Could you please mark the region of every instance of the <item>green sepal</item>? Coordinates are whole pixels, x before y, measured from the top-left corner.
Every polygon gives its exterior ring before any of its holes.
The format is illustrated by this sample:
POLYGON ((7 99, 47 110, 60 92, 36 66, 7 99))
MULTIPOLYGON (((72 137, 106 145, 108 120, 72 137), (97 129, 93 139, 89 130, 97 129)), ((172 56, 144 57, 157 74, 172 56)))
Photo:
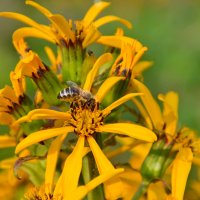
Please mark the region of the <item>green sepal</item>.
POLYGON ((61 46, 62 60, 62 78, 64 82, 69 81, 73 81, 79 84, 80 84, 82 77, 81 71, 82 67, 83 60, 85 56, 85 51, 82 47, 82 45, 78 43, 76 44, 70 43, 69 45, 65 45, 61 46))
POLYGON ((62 85, 55 74, 49 69, 48 70, 43 72, 41 76, 38 78, 33 78, 33 79, 37 86, 40 90, 42 93, 44 99, 48 104, 53 105, 58 105, 62 102, 61 101, 57 99, 57 96, 62 89, 63 89, 62 85))
POLYGON ((150 182, 156 179, 160 179, 164 175, 165 171, 169 165, 171 163, 167 161, 170 159, 168 158, 172 147, 173 145, 173 143, 166 143, 166 139, 165 138, 161 138, 163 139, 160 139, 154 143, 153 144, 149 153, 143 163, 141 169, 141 174, 144 180, 150 181, 150 182))
POLYGON ((44 182, 45 166, 45 160, 41 160, 37 159, 37 162, 24 162, 22 166, 21 165, 21 169, 25 171, 29 176, 29 180, 36 186, 41 186, 44 182))

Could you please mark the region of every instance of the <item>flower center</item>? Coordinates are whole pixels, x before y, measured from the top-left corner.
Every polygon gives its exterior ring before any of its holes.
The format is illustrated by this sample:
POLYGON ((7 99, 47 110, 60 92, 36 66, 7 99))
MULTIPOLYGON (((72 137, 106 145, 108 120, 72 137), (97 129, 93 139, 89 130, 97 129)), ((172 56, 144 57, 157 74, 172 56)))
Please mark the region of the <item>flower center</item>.
POLYGON ((98 127, 103 124, 103 114, 99 108, 99 103, 95 101, 96 100, 92 98, 89 100, 85 101, 79 100, 72 102, 70 106, 71 108, 71 113, 72 119, 70 124, 75 128, 74 130, 76 134, 88 136, 93 134, 98 127))

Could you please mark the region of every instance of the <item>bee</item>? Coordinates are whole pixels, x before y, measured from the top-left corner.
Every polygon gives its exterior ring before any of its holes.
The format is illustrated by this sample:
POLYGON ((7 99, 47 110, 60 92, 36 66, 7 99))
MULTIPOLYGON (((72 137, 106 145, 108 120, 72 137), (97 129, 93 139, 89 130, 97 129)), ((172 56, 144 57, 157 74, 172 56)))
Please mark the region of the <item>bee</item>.
POLYGON ((91 93, 80 88, 75 82, 71 81, 67 81, 67 85, 70 86, 60 91, 57 97, 58 99, 67 101, 68 102, 74 102, 72 101, 80 100, 86 102, 91 101, 89 100, 94 99, 92 94, 91 93))

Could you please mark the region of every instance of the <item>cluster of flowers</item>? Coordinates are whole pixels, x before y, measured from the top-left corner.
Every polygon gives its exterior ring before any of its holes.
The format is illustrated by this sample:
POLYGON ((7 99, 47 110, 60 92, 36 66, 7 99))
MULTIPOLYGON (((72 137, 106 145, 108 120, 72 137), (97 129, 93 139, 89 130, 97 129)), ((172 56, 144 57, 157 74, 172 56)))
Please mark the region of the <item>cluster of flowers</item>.
MULTIPOLYGON (((122 29, 118 28, 114 35, 104 36, 98 28, 113 21, 118 21, 131 29, 131 24, 127 21, 116 16, 106 16, 95 19, 110 3, 101 1, 93 4, 81 21, 66 20, 61 14, 55 14, 33 1, 25 1, 28 5, 32 6, 42 13, 50 21, 49 25, 41 24, 19 13, 7 12, 1 12, 0 17, 16 19, 28 25, 15 31, 13 35, 13 43, 21 58, 10 75, 12 86, 6 86, 0 90, 0 124, 10 127, 8 133, 0 136, 0 148, 15 148, 15 155, 0 162, 0 166, 2 169, 0 182, 1 188, 1 199, 9 199, 20 198, 20 194, 25 192, 24 198, 30 200, 40 199, 45 200, 74 200, 86 198, 91 200, 106 199, 173 199, 182 200, 192 163, 200 163, 198 159, 200 142, 194 131, 186 127, 177 128, 178 116, 178 94, 172 91, 158 96, 163 105, 162 109, 143 82, 142 72, 152 65, 150 61, 139 61, 147 48, 135 39, 125 36, 122 29), (56 54, 50 47, 44 47, 50 62, 49 66, 43 62, 39 55, 30 48, 24 40, 28 37, 34 37, 49 41, 57 47, 56 54), (88 48, 96 42, 107 48, 102 55, 98 56, 88 48), (27 79, 32 79, 34 95, 29 95, 26 89, 27 79), (14 169, 15 177, 11 177, 10 168, 14 169)), ((192 191, 192 195, 198 198, 197 186, 198 176, 186 191, 192 191)))

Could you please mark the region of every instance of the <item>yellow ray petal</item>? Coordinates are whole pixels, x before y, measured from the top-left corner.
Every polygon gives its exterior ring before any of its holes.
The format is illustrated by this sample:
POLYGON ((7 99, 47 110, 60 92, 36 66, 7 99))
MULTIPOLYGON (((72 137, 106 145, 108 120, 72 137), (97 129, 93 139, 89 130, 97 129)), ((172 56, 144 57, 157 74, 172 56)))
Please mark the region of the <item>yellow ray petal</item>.
POLYGON ((51 193, 54 185, 54 178, 56 167, 57 162, 61 146, 62 143, 65 138, 66 138, 67 134, 63 134, 58 136, 57 137, 51 144, 48 151, 46 163, 45 181, 45 184, 49 186, 48 188, 48 190, 49 188, 51 193))
POLYGON ((137 53, 134 58, 133 63, 132 61, 132 66, 134 66, 140 59, 144 53, 144 52, 148 50, 148 48, 146 47, 142 47, 137 53))
POLYGON ((119 81, 124 79, 124 77, 110 77, 106 79, 100 87, 97 92, 95 96, 95 98, 99 101, 97 102, 101 102, 102 101, 104 97, 111 88, 119 81))
POLYGON ((17 154, 22 150, 28 147, 41 141, 43 141, 56 136, 64 134, 71 132, 73 132, 74 128, 70 126, 66 126, 68 127, 63 127, 50 129, 38 131, 31 134, 24 139, 16 146, 15 153, 17 154))
POLYGON ((176 130, 178 118, 178 94, 172 91, 170 92, 169 92, 165 95, 160 94, 158 97, 161 101, 163 101, 164 106, 163 113, 163 118, 165 122, 166 125, 165 132, 173 137, 176 132, 176 130))
POLYGON ((18 98, 21 96, 23 96, 26 88, 26 85, 25 78, 23 77, 19 79, 15 79, 15 72, 11 71, 10 74, 10 78, 15 94, 17 97, 18 98))
POLYGON ((110 170, 114 170, 114 168, 110 161, 107 158, 96 142, 93 137, 87 137, 88 142, 95 159, 100 175, 101 174, 110 170))
POLYGON ((172 185, 172 196, 178 200, 183 200, 183 199, 185 188, 187 181, 188 176, 191 169, 193 154, 190 148, 182 148, 177 155, 177 156, 173 163, 172 174, 172 181, 171 179, 172 185))
POLYGON ((22 22, 39 30, 42 32, 46 33, 47 35, 52 36, 50 32, 47 32, 47 31, 44 27, 33 20, 24 15, 18 13, 10 12, 0 12, 0 17, 4 17, 14 19, 22 22))
POLYGON ((121 48, 123 44, 123 43, 134 44, 135 46, 136 53, 137 52, 143 47, 141 43, 138 41, 132 38, 127 37, 125 36, 121 36, 115 35, 113 36, 102 36, 97 40, 97 44, 98 43, 105 45, 112 46, 110 47, 121 48))
POLYGON ((69 25, 68 21, 61 15, 59 14, 52 14, 49 10, 44 7, 33 1, 26 1, 26 4, 30 5, 34 7, 47 17, 55 26, 59 31, 61 33, 62 37, 66 39, 66 37, 70 38, 73 42, 75 40, 75 36, 69 25))
POLYGON ((62 34, 62 37, 66 39, 71 39, 74 43, 75 39, 75 35, 71 29, 71 28, 68 22, 62 15, 56 14, 57 15, 53 15, 50 17, 49 18, 54 24, 57 28, 62 34))
POLYGON ((6 112, 0 112, 0 124, 4 125, 8 125, 12 124, 15 120, 12 115, 6 112))
MULTIPOLYGON (((115 169, 112 164, 107 158, 96 142, 93 137, 87 137, 88 142, 94 157, 96 162, 99 173, 102 174, 106 173, 109 171, 115 170, 115 169)), ((114 177, 104 183, 106 196, 106 199, 116 199, 120 197, 121 197, 122 193, 121 186, 121 182, 119 178, 118 177, 114 177)))
POLYGON ((12 147, 16 146, 16 140, 12 137, 5 135, 0 135, 0 148, 3 148, 12 147))
POLYGON ((44 7, 32 1, 29 1, 25 2, 29 5, 30 5, 34 7, 47 17, 59 30, 61 32, 63 37, 68 36, 72 39, 72 37, 74 41, 74 38, 75 40, 74 35, 67 21, 62 15, 58 14, 53 14, 48 10, 44 7))
POLYGON ((85 136, 79 136, 77 143, 73 151, 68 157, 65 163, 63 171, 63 186, 64 199, 72 199, 72 198, 74 195, 75 190, 78 186, 79 179, 81 171, 82 165, 82 160, 83 154, 82 154, 84 147, 85 136))
POLYGON ((150 130, 146 128, 135 124, 125 123, 116 123, 114 124, 107 124, 99 127, 96 131, 99 132, 107 132, 119 134, 126 135, 132 137, 136 139, 143 140, 147 142, 153 142, 157 140, 157 136, 150 130))
POLYGON ((9 169, 13 168, 14 164, 16 161, 17 160, 16 157, 10 157, 12 158, 3 159, 5 160, 0 161, 0 169, 9 169))
POLYGON ((13 103, 14 103, 18 104, 18 102, 19 104, 18 99, 14 92, 13 88, 7 85, 2 89, 0 91, 0 96, 5 97, 3 98, 7 99, 13 103))
POLYGON ((200 158, 198 157, 194 157, 193 160, 193 164, 198 165, 196 166, 200 167, 200 158))
POLYGON ((95 27, 97 27, 97 28, 103 25, 113 21, 118 21, 120 22, 129 28, 132 28, 132 25, 129 21, 116 16, 106 16, 101 18, 100 18, 94 22, 95 27))
POLYGON ((112 55, 110 53, 106 53, 104 54, 98 58, 93 67, 90 71, 87 76, 86 81, 83 88, 85 90, 90 91, 91 87, 96 76, 100 67, 107 62, 111 61, 112 59, 112 55))
POLYGON ((112 170, 102 174, 103 175, 100 175, 92 180, 84 186, 79 186, 75 192, 74 200, 75 199, 83 199, 86 194, 94 189, 94 188, 110 179, 111 178, 119 174, 125 170, 121 168, 117 168, 119 169, 112 170))
POLYGON ((137 63, 132 70, 132 75, 139 74, 140 74, 147 69, 153 65, 153 62, 147 61, 141 61, 137 63))
POLYGON ((163 199, 163 200, 165 199, 166 200, 167 196, 164 186, 163 182, 159 181, 158 182, 152 183, 150 185, 147 191, 147 193, 148 199, 146 200, 159 200, 163 199))
POLYGON ((84 26, 86 27, 90 25, 93 21, 99 14, 100 13, 107 7, 111 4, 110 3, 101 1, 100 1, 96 3, 92 6, 91 6, 85 15, 83 19, 84 26))
POLYGON ((24 28, 20 28, 16 30, 13 34, 13 42, 16 49, 18 50, 19 42, 22 38, 31 37, 39 38, 44 39, 50 42, 55 43, 56 38, 54 38, 54 39, 45 33, 33 27, 22 27, 24 28))
POLYGON ((53 110, 47 109, 35 109, 31 111, 27 114, 28 115, 22 117, 16 121, 13 125, 24 122, 29 121, 40 119, 61 119, 66 120, 71 118, 71 115, 69 113, 61 112, 53 110))
POLYGON ((26 2, 27 5, 30 5, 34 7, 38 10, 43 14, 46 16, 49 16, 53 14, 49 11, 49 10, 35 2, 31 0, 32 1, 28 0, 26 2))
POLYGON ((154 126, 157 130, 161 130, 163 126, 164 123, 162 117, 161 112, 159 106, 155 100, 154 99, 147 87, 142 83, 135 79, 131 79, 132 87, 138 92, 145 93, 141 97, 142 100, 144 105, 150 116, 154 126))
POLYGON ((153 126, 150 118, 146 110, 140 102, 135 98, 132 99, 133 102, 137 107, 141 114, 144 119, 145 123, 147 127, 148 128, 152 130, 153 128, 153 126))
MULTIPOLYGON (((71 166, 73 169, 73 165, 71 165, 69 164, 74 164, 74 163, 76 159, 76 156, 78 156, 77 158, 79 159, 79 157, 80 159, 79 155, 83 156, 81 158, 82 158, 90 151, 89 148, 83 147, 82 153, 78 152, 79 150, 78 151, 76 149, 77 155, 73 154, 74 150, 71 155, 75 155, 75 158, 74 156, 68 157, 66 161, 65 162, 64 168, 56 184, 54 191, 54 196, 59 196, 61 194, 63 195, 65 188, 63 187, 64 179, 64 174, 65 176, 67 172, 66 170, 68 170, 69 166, 71 166), (74 157, 73 163, 71 163, 71 161, 73 158, 74 157), (67 161, 68 163, 68 164, 66 163, 67 161), (65 169, 66 172, 64 172, 65 169)), ((79 144, 76 144, 75 148, 82 149, 82 145, 84 144, 81 144, 85 142, 81 141, 85 139, 81 136, 79 137, 82 137, 77 140, 79 140, 79 144)), ((77 166, 78 168, 75 169, 78 171, 80 166, 81 165, 77 166)), ((72 192, 74 195, 74 191, 70 191, 70 196, 71 194, 72 192)), ((70 177, 71 179, 71 175, 70 173, 70 177)), ((76 164, 75 166, 76 168, 76 164)), ((80 160, 79 161, 80 163, 80 160)))
POLYGON ((128 94, 122 97, 116 101, 114 102, 103 110, 103 114, 106 115, 108 114, 114 109, 122 104, 136 96, 143 95, 142 93, 132 93, 128 94))
POLYGON ((57 63, 56 62, 56 57, 53 51, 50 47, 46 46, 45 49, 45 51, 47 55, 49 60, 50 60, 51 64, 57 63))
POLYGON ((91 24, 90 27, 89 27, 87 32, 85 36, 82 44, 83 48, 87 47, 88 46, 97 40, 101 37, 101 34, 93 24, 91 24))

